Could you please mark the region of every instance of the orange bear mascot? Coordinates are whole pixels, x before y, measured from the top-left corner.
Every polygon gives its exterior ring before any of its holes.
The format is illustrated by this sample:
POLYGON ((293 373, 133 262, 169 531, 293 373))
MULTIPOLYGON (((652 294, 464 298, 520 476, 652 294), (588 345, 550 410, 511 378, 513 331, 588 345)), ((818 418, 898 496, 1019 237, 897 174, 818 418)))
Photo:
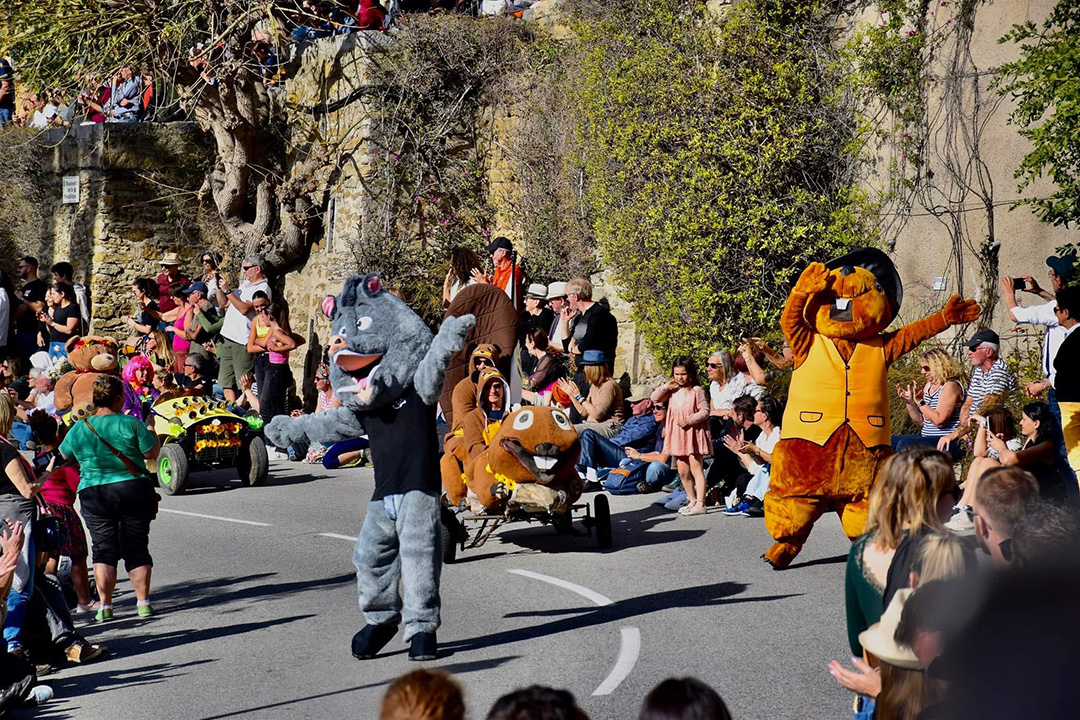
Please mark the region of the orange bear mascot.
POLYGON ((788 567, 806 541, 816 520, 828 510, 839 514, 845 534, 852 540, 862 533, 866 520, 868 496, 880 464, 892 452, 887 369, 893 362, 948 327, 976 320, 980 310, 974 300, 951 296, 942 311, 889 332, 883 332, 897 315, 902 299, 902 284, 893 262, 882 251, 864 247, 828 263, 811 263, 802 273, 790 295, 781 318, 782 329, 794 355, 794 367, 779 441, 773 452, 770 488, 764 501, 766 525, 775 542, 763 557, 776 569, 788 567))

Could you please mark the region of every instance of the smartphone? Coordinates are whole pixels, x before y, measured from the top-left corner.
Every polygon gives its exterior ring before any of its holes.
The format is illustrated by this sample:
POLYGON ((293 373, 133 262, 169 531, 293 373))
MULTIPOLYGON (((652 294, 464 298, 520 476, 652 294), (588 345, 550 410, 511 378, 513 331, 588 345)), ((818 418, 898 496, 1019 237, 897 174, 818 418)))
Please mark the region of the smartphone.
POLYGON ((1015 289, 1020 290, 1024 290, 1028 289, 1027 282, 1024 277, 1013 277, 1012 280, 1015 289))

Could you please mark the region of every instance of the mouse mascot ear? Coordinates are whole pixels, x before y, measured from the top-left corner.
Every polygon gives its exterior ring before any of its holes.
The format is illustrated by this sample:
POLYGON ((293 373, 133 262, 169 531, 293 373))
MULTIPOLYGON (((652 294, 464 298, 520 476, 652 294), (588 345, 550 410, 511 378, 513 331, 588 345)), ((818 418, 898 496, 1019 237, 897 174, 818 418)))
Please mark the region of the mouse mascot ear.
POLYGON ((322 311, 328 318, 333 319, 336 311, 336 297, 332 295, 328 295, 322 300, 321 307, 322 311))
POLYGON ((825 264, 827 269, 836 269, 844 266, 861 267, 872 273, 880 285, 884 294, 888 297, 894 318, 898 314, 903 298, 903 286, 898 272, 892 260, 882 250, 867 247, 857 249, 841 257, 831 260, 825 264))

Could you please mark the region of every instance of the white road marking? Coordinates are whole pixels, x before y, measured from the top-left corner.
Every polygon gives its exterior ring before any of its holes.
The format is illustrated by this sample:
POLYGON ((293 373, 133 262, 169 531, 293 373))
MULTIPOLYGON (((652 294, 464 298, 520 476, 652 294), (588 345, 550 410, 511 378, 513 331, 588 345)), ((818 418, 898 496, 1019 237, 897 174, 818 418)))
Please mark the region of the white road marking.
POLYGON ((319 536, 350 541, 355 543, 358 538, 356 537, 333 533, 318 533, 319 536))
POLYGON ((622 627, 621 632, 621 645, 619 655, 615 664, 608 676, 593 692, 592 696, 610 695, 631 672, 637 661, 641 645, 640 630, 636 627, 622 627))
MULTIPOLYGON (((609 695, 625 680, 636 664, 640 651, 641 643, 640 630, 636 627, 624 627, 620 629, 621 639, 620 651, 614 667, 606 678, 593 692, 592 696, 609 695)), ((592 590, 568 581, 551 576, 520 569, 511 569, 506 572, 545 582, 566 589, 583 597, 602 607, 614 604, 611 599, 592 590)))
POLYGON ((263 527, 273 527, 268 523, 259 522, 225 517, 191 512, 160 508, 159 512, 202 518, 248 525, 263 527))
POLYGON ((613 601, 605 596, 589 589, 571 582, 554 577, 521 569, 510 569, 506 572, 519 575, 541 581, 564 588, 581 596, 591 601, 595 604, 602 607, 612 605, 613 601))

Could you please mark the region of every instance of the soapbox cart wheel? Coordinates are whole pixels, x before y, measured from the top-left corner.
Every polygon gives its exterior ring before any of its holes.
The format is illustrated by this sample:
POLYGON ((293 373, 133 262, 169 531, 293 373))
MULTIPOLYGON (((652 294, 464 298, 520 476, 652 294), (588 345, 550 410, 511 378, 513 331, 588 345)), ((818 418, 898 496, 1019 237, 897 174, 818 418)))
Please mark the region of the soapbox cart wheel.
POLYGON ((164 493, 170 496, 178 494, 184 489, 189 472, 189 462, 184 449, 179 443, 166 443, 161 449, 158 459, 158 468, 157 473, 158 483, 164 493))

